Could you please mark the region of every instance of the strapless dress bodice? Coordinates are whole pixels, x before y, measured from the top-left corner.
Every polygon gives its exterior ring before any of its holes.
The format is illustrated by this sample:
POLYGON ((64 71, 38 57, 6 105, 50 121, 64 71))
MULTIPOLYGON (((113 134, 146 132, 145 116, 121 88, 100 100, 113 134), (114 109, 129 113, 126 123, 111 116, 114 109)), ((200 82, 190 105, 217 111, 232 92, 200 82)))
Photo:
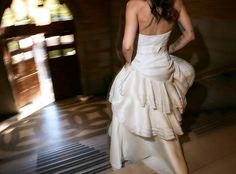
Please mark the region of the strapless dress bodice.
POLYGON ((159 81, 165 81, 169 80, 174 70, 173 62, 170 57, 167 48, 167 44, 171 31, 165 33, 157 35, 147 35, 139 34, 137 48, 137 52, 135 57, 133 61, 132 62, 132 67, 142 75, 146 76, 147 77, 153 78, 159 81))
POLYGON ((140 34, 138 35, 138 39, 137 54, 156 54, 154 55, 160 54, 166 52, 166 47, 169 37, 171 33, 171 31, 169 31, 167 32, 162 34, 154 35, 148 35, 140 34))

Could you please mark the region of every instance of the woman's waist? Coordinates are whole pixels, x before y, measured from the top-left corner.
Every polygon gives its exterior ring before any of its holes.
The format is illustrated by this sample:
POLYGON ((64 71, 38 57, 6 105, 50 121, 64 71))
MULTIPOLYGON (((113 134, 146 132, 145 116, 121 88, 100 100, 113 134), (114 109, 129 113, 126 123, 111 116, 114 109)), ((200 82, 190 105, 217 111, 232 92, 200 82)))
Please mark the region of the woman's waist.
POLYGON ((161 53, 157 54, 153 53, 146 54, 148 53, 144 54, 141 54, 137 52, 135 57, 133 61, 133 62, 138 63, 144 64, 146 65, 150 64, 148 65, 155 65, 153 64, 160 65, 170 65, 168 64, 172 62, 172 60, 168 52, 167 51, 160 54, 161 53))
POLYGON ((168 53, 166 44, 158 44, 160 45, 156 44, 158 45, 138 45, 137 50, 137 54, 147 54, 160 55, 168 53))
POLYGON ((145 62, 139 61, 136 59, 135 58, 132 62, 132 65, 133 69, 137 71, 145 76, 152 77, 156 79, 164 80, 164 81, 169 79, 174 70, 174 68, 173 61, 169 60, 168 62, 168 60, 152 62, 145 62))

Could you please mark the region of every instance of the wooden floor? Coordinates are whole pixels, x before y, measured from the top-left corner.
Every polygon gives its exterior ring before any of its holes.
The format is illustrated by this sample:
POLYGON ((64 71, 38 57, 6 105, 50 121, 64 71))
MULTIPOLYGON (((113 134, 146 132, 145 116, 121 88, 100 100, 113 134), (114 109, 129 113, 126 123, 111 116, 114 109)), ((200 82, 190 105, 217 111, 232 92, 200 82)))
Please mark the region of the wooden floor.
MULTIPOLYGON (((109 106, 105 97, 94 97, 89 100, 84 102, 74 98, 53 103, 25 118, 21 119, 16 116, 0 123, 0 174, 51 173, 75 173, 126 174, 150 174, 154 173, 153 171, 142 164, 125 164, 125 168, 112 172, 109 163, 109 139, 107 131, 111 118, 109 111, 109 106)), ((229 73, 200 79, 194 83, 187 96, 188 105, 183 116, 183 129, 185 133, 180 139, 182 144, 186 160, 191 174, 234 174, 236 170, 236 75, 235 71, 229 73)))

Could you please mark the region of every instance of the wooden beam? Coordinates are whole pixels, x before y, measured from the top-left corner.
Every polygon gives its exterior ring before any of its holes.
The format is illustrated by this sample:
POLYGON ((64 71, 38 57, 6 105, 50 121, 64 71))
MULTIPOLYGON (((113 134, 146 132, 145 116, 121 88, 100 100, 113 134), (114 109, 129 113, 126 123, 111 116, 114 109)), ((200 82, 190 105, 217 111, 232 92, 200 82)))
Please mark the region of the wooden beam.
POLYGON ((24 36, 33 35, 41 33, 45 33, 49 35, 55 33, 61 33, 74 32, 74 24, 72 20, 68 21, 62 21, 54 22, 48 25, 42 26, 37 26, 34 24, 21 25, 17 26, 12 26, 4 28, 2 30, 1 38, 10 38, 20 36, 24 36))

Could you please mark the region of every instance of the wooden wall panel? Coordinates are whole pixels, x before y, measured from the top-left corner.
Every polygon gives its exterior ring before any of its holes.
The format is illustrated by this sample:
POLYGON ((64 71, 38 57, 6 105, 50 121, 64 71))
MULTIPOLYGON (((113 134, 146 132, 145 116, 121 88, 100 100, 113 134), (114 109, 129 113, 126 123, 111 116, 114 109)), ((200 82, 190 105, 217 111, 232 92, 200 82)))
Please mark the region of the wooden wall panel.
MULTIPOLYGON (((110 82, 113 76, 113 63, 112 61, 114 56, 113 51, 112 43, 111 32, 110 4, 110 0, 89 0, 91 1, 83 0, 73 0, 71 8, 74 14, 77 31, 76 30, 77 49, 79 54, 82 80, 83 93, 88 95, 95 94, 105 94, 109 88, 110 82)), ((69 0, 68 3, 69 6, 69 0)))
POLYGON ((0 121, 5 119, 4 118, 3 115, 5 115, 14 114, 18 112, 14 97, 11 85, 10 84, 8 77, 8 74, 4 63, 2 49, 0 49, 0 121))
POLYGON ((124 31, 125 19, 124 21, 125 15, 125 9, 127 1, 128 0, 122 0, 116 1, 118 0, 112 0, 111 3, 110 10, 111 22, 112 38, 114 50, 113 52, 114 54, 114 61, 113 59, 114 65, 114 71, 117 73, 124 62, 124 59, 121 51, 122 49, 122 42, 124 31))
POLYGON ((194 27, 196 39, 185 48, 177 53, 177 55, 184 58, 189 61, 194 65, 195 69, 199 75, 203 73, 211 72, 215 69, 223 69, 229 65, 236 64, 235 53, 236 55, 236 33, 235 35, 236 27, 236 23, 219 20, 205 19, 205 20, 193 18, 194 27))
POLYGON ((236 13, 234 13, 236 8, 236 4, 235 0, 183 0, 188 10, 193 18, 200 18, 204 20, 207 19, 215 19, 220 20, 218 19, 225 20, 236 20, 236 13))
POLYGON ((236 65, 236 58, 235 60, 236 51, 236 13, 233 12, 236 11, 236 2, 233 0, 185 0, 184 2, 193 22, 196 39, 184 49, 178 52, 177 55, 186 59, 190 61, 194 66, 198 76, 201 76, 201 74, 211 74, 211 72, 217 73, 216 69, 222 71, 222 72, 227 71, 227 68, 232 65, 236 65))

